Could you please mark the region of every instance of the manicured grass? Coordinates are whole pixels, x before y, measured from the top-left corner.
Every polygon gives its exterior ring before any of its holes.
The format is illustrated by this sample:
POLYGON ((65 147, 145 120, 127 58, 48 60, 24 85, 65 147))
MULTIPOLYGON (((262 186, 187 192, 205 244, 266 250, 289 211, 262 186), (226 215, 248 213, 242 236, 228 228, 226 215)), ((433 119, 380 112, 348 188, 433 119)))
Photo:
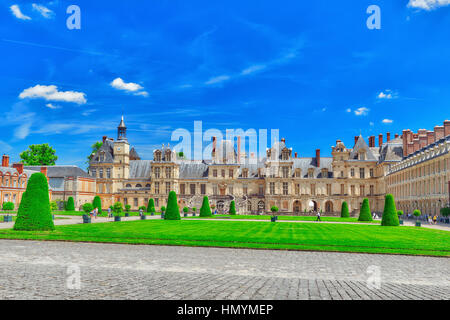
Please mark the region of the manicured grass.
MULTIPOLYGON (((4 222, 4 215, 0 215, 0 222, 4 222)), ((55 219, 69 219, 71 218, 59 217, 55 217, 55 219)), ((18 216, 12 216, 12 220, 15 221, 16 221, 17 217, 18 216)))
MULTIPOLYGON (((190 218, 213 219, 241 219, 264 220, 270 220, 271 216, 269 215, 214 215, 210 217, 201 217, 197 216, 193 217, 189 216, 184 219, 190 218)), ((337 217, 321 216, 321 221, 332 222, 350 222, 369 223, 380 224, 380 221, 358 221, 358 217, 351 217, 345 218, 337 217)), ((316 221, 318 217, 314 216, 282 216, 278 215, 278 220, 291 221, 316 221)))
POLYGON ((446 231, 412 227, 385 227, 370 224, 364 225, 338 224, 281 223, 238 221, 219 221, 215 220, 201 221, 188 220, 174 221, 159 220, 152 220, 71 225, 57 226, 55 231, 35 231, 31 232, 8 230, 0 230, 0 238, 12 239, 58 240, 119 243, 224 247, 303 250, 401 254, 444 256, 450 256, 449 242, 450 238, 450 233, 446 231))
MULTIPOLYGON (((77 216, 81 216, 85 214, 83 211, 53 211, 52 213, 56 215, 64 215, 77 216)), ((129 216, 139 216, 139 212, 131 212, 130 211, 129 216)), ((103 217, 107 217, 107 215, 108 215, 106 210, 104 210, 101 216, 100 214, 99 216, 103 217)), ((160 215, 160 213, 155 213, 155 215, 160 215)), ((144 211, 144 214, 150 215, 149 213, 145 213, 144 211)), ((124 217, 124 212, 123 215, 124 217)))

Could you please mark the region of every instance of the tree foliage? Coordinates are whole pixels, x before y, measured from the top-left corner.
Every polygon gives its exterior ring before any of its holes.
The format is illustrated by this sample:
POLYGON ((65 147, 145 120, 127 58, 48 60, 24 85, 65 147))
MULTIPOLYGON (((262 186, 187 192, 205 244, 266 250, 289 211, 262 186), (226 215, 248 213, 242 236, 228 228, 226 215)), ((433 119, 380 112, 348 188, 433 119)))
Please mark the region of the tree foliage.
POLYGON ((235 201, 233 199, 230 204, 229 214, 232 215, 236 215, 235 201))
POLYGON ((358 220, 359 221, 370 221, 374 220, 372 218, 369 201, 367 198, 364 198, 361 206, 360 213, 358 220))
POLYGON ((95 196, 93 202, 93 208, 97 208, 98 209, 98 213, 101 214, 102 214, 102 208, 101 210, 102 206, 101 199, 99 196, 95 196))
POLYGON ((394 198, 392 194, 387 194, 385 197, 385 202, 383 214, 381 224, 383 226, 399 226, 399 221, 395 204, 394 198))
POLYGON ((21 162, 25 165, 32 166, 53 166, 58 158, 55 153, 56 153, 54 149, 46 143, 47 144, 36 144, 30 145, 28 149, 20 153, 21 162))
POLYGON ((175 191, 170 191, 169 194, 167 204, 167 210, 166 208, 164 219, 167 220, 181 220, 177 198, 175 191))
POLYGON ((349 217, 349 211, 348 204, 345 200, 342 204, 341 211, 341 217, 345 218, 348 217, 349 217))
POLYGON ((82 205, 83 211, 87 214, 89 214, 94 208, 93 204, 92 204, 88 202, 84 204, 83 203, 83 207, 82 205))
POLYGON ((155 206, 154 199, 152 198, 150 198, 148 203, 147 210, 148 213, 152 213, 153 211, 153 214, 156 210, 155 211, 155 206))
POLYGON ((113 206, 113 210, 114 216, 122 216, 123 210, 123 206, 121 202, 115 202, 113 206))
POLYGON ((44 174, 38 172, 33 174, 32 174, 28 181, 27 188, 22 197, 22 200, 19 207, 16 221, 14 226, 14 230, 26 230, 30 231, 37 230, 54 230, 54 225, 50 208, 49 194, 47 178, 44 174))
POLYGON ((73 197, 69 197, 67 201, 65 210, 68 211, 75 211, 75 208, 74 201, 73 197))
POLYGON ((98 151, 102 146, 103 144, 103 142, 99 141, 97 142, 96 142, 91 146, 92 150, 90 155, 87 158, 87 163, 89 163, 92 158, 98 151))
POLYGON ((4 202, 2 206, 2 210, 9 211, 14 210, 14 203, 12 202, 4 202))
POLYGON ((204 196, 201 208, 200 209, 200 217, 207 217, 212 216, 212 214, 209 202, 209 198, 206 196, 204 196))

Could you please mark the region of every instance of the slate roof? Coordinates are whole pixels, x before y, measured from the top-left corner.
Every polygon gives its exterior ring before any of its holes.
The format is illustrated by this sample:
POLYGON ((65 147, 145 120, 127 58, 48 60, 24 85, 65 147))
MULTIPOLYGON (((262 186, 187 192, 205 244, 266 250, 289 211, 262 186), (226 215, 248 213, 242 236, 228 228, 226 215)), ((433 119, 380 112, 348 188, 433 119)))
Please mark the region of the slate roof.
POLYGON ((374 154, 373 150, 369 147, 362 136, 360 135, 355 145, 350 154, 350 160, 358 160, 358 155, 360 150, 365 150, 366 152, 366 161, 377 161, 378 159, 374 154))
POLYGON ((314 171, 314 178, 332 178, 333 174, 332 169, 332 162, 333 158, 329 157, 320 157, 320 165, 318 168, 316 165, 316 157, 304 157, 302 158, 293 158, 293 170, 297 169, 301 169, 301 173, 303 177, 308 177, 308 170, 313 167, 314 171), (328 177, 322 177, 322 169, 328 169, 328 177))
POLYGON ((179 177, 182 179, 202 178, 206 178, 208 175, 208 164, 202 161, 196 161, 182 160, 177 162, 179 166, 179 177))
POLYGON ((130 160, 129 174, 129 178, 131 179, 142 178, 150 178, 151 172, 151 164, 152 160, 130 160))
MULTIPOLYGON (((47 176, 50 178, 54 178, 75 177, 81 177, 92 178, 87 172, 76 166, 66 166, 60 165, 62 166, 55 165, 57 166, 45 166, 43 167, 47 167, 47 176)), ((24 168, 33 172, 40 172, 40 170, 42 166, 24 166, 24 168)))
POLYGON ((102 163, 113 163, 114 159, 114 150, 113 141, 108 139, 107 139, 92 158, 89 162, 99 162, 100 156, 100 154, 104 154, 104 160, 100 162, 102 163))
POLYGON ((379 148, 380 152, 379 157, 379 162, 390 161, 398 161, 402 160, 403 156, 403 140, 399 137, 383 144, 381 148, 379 148))

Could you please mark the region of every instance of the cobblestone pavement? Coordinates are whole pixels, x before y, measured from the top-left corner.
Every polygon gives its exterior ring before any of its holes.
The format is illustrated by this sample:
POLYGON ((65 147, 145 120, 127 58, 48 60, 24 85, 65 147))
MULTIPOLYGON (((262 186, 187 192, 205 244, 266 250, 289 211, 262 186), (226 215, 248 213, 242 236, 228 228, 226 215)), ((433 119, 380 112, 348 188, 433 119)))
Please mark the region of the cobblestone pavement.
POLYGON ((136 245, 0 240, 0 299, 359 299, 450 299, 450 259, 443 258, 385 255, 259 250, 136 245), (69 268, 75 264, 80 268, 81 289, 67 289, 69 268), (368 287, 368 279, 375 274, 367 271, 379 269, 381 278, 380 288, 376 288, 376 281, 368 287))

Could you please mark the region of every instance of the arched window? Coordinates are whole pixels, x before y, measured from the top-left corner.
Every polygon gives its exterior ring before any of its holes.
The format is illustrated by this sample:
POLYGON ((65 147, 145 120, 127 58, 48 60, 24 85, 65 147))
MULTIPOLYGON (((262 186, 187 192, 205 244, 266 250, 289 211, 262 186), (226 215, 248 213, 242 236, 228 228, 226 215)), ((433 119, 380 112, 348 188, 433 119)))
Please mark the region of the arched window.
POLYGON ((131 184, 126 184, 126 188, 131 188, 131 184))
POLYGON ((146 184, 146 188, 150 188, 152 186, 150 184, 146 184))
POLYGON ((140 184, 136 184, 136 188, 142 188, 142 185, 140 184))

